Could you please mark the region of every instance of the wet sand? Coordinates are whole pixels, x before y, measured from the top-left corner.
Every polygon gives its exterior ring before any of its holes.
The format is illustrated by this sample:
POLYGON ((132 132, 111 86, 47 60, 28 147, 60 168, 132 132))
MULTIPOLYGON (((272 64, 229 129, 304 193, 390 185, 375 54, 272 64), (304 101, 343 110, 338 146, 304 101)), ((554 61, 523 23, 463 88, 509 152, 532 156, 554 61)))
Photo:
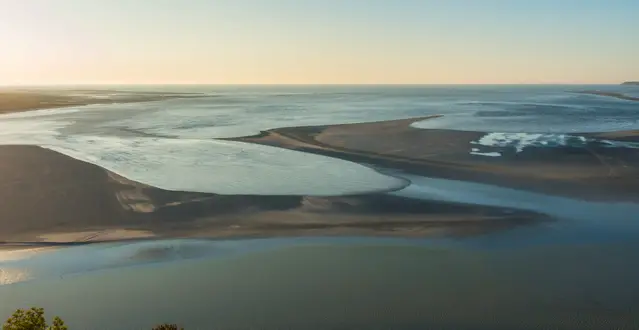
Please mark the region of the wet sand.
MULTIPOLYGON (((565 147, 550 148, 528 147, 521 152, 509 151, 502 148, 482 147, 485 152, 493 151, 502 153, 501 157, 489 157, 470 154, 471 149, 477 145, 472 144, 487 133, 450 130, 433 130, 417 129, 410 126, 413 122, 432 119, 438 116, 368 123, 322 126, 281 128, 266 131, 256 136, 237 138, 230 140, 261 144, 314 153, 370 165, 378 168, 397 169, 407 173, 428 177, 467 181, 590 200, 639 201, 639 149, 606 148, 600 145, 589 145, 585 148, 565 147)), ((588 137, 611 139, 621 141, 637 141, 637 131, 611 133, 581 134, 588 137)))
POLYGON ((418 200, 384 194, 327 197, 287 196, 222 195, 167 191, 131 181, 98 167, 43 148, 31 146, 1 146, 0 154, 0 241, 4 247, 21 247, 33 245, 80 244, 118 239, 129 239, 179 237, 245 237, 345 235, 400 236, 467 235, 531 224, 550 220, 546 216, 529 212, 501 208, 418 200))
MULTIPOLYGON (((112 240, 178 237, 252 237, 342 235, 417 237, 439 235, 472 235, 553 220, 547 215, 514 209, 417 199, 382 193, 331 197, 291 196, 223 195, 168 191, 131 181, 101 168, 40 147, 28 146, 2 146, 0 150, 0 237, 4 247, 58 243, 75 244, 112 240)), ((415 129, 410 126, 415 121, 432 119, 437 116, 369 123, 273 129, 256 136, 231 139, 237 141, 269 145, 339 158, 367 165, 392 175, 407 174, 480 183, 587 200, 639 201, 639 149, 606 148, 601 146, 546 148, 530 147, 519 153, 500 150, 502 157, 486 157, 469 154, 473 143, 485 134, 481 132, 415 129)), ((638 134, 631 132, 583 134, 590 137, 635 141, 638 134)))
MULTIPOLYGON (((180 237, 254 237, 344 235, 417 237, 445 235, 473 235, 554 220, 547 215, 515 209, 416 199, 383 193, 333 197, 289 196, 223 195, 168 191, 137 183, 95 166, 46 149, 32 146, 2 146, 0 152, 0 240, 5 248, 56 243, 79 244, 111 240, 180 237)), ((503 153, 502 158, 470 155, 471 142, 480 138, 485 133, 444 130, 413 129, 409 124, 428 117, 371 123, 274 129, 255 136, 232 140, 269 145, 325 155, 365 164, 393 175, 411 174, 427 177, 468 181, 589 200, 637 201, 639 196, 639 150, 596 147, 580 148, 527 148, 521 153, 503 153)), ((635 132, 616 132, 616 139, 636 139, 635 132)))

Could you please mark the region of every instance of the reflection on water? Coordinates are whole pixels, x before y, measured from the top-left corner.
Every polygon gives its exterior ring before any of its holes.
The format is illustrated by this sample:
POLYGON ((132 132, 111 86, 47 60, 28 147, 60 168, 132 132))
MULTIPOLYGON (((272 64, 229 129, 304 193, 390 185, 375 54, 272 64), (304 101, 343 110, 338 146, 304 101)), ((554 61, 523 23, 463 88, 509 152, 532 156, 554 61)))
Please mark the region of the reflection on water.
POLYGON ((469 204, 474 204, 526 210, 538 212, 562 219, 571 219, 589 222, 606 220, 610 225, 612 221, 627 220, 629 214, 639 214, 639 204, 627 202, 595 202, 531 192, 471 182, 423 177, 405 174, 398 175, 411 181, 411 185, 403 189, 389 194, 405 197, 427 200, 437 200, 469 204))
MULTIPOLYGON (((15 277, 10 283, 32 279, 41 279, 58 278, 100 270, 143 265, 218 256, 239 252, 243 250, 235 246, 236 242, 231 241, 221 242, 198 240, 167 240, 163 241, 151 241, 97 244, 54 250, 34 249, 29 252, 16 251, 11 259, 0 260, 0 269, 7 271, 11 269, 23 269, 29 271, 30 277, 15 277)), ((11 252, 4 252, 8 255, 11 252)))
POLYGON ((0 263, 6 261, 26 259, 36 256, 42 255, 43 253, 53 251, 49 248, 24 248, 26 249, 10 250, 0 250, 0 263))
MULTIPOLYGON (((589 245, 552 246, 506 250, 470 250, 462 248, 428 246, 393 240, 360 239, 349 241, 295 239, 287 241, 264 240, 224 242, 210 242, 210 246, 243 253, 228 253, 221 257, 211 257, 151 264, 144 266, 97 271, 78 276, 58 278, 0 287, 0 294, 6 304, 0 304, 0 316, 8 315, 13 307, 31 304, 43 306, 52 313, 65 317, 74 329, 106 329, 113 326, 111 315, 118 315, 119 326, 127 328, 146 328, 158 322, 179 322, 188 328, 248 329, 319 329, 336 328, 422 329, 431 328, 443 329, 584 328, 618 328, 639 322, 639 261, 634 256, 637 243, 589 245)), ((208 248, 202 241, 188 248, 208 248)))
POLYGON ((6 285, 30 280, 32 278, 29 272, 25 269, 6 267, 7 268, 2 267, 4 268, 0 268, 0 285, 6 285))

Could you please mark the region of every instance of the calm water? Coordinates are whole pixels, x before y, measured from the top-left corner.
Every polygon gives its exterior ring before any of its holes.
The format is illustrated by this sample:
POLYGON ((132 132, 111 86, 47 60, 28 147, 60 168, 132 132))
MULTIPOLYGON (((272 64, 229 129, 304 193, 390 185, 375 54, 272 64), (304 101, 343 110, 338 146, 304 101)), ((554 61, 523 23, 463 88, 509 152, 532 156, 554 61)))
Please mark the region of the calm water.
POLYGON ((1 286, 0 315, 8 315, 14 306, 44 305, 48 311, 65 317, 74 329, 141 329, 159 322, 178 322, 190 329, 535 329, 634 329, 639 322, 639 263, 636 257, 637 243, 586 245, 553 245, 535 248, 490 249, 435 246, 424 241, 373 239, 307 239, 273 240, 227 242, 203 241, 172 241, 80 248, 46 254, 33 260, 44 271, 47 258, 50 272, 57 267, 58 275, 37 281, 1 286))

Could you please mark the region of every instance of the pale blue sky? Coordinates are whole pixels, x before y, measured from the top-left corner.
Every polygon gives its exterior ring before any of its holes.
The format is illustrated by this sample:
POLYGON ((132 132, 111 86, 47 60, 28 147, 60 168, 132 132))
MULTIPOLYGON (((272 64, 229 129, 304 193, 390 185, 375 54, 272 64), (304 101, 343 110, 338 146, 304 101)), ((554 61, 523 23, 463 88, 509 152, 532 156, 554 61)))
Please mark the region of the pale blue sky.
POLYGON ((329 0, 0 0, 0 84, 101 83, 399 83, 613 83, 639 79, 639 0, 329 0))

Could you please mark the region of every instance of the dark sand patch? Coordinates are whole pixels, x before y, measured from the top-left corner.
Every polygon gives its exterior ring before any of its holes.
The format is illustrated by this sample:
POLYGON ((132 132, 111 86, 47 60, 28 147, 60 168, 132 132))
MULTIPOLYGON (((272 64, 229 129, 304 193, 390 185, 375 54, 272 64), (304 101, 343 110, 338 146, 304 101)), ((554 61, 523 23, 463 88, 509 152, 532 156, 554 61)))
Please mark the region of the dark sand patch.
POLYGON ((257 237, 303 235, 361 235, 422 236, 443 234, 466 235, 548 220, 545 216, 529 212, 482 206, 423 201, 381 194, 334 197, 223 195, 166 191, 128 180, 94 165, 82 162, 52 151, 32 146, 1 146, 0 152, 0 242, 6 246, 21 242, 41 243, 60 234, 67 235, 58 241, 82 244, 95 240, 102 240, 111 233, 123 230, 140 231, 160 237, 257 237))
MULTIPOLYGON (((606 148, 602 145, 589 145, 584 148, 570 147, 529 147, 518 153, 512 148, 482 147, 483 152, 501 152, 502 157, 488 157, 469 154, 471 149, 478 146, 471 144, 486 134, 482 132, 419 129, 411 127, 410 123, 434 117, 420 118, 368 123, 324 126, 281 128, 266 131, 256 136, 237 138, 231 140, 262 144, 325 155, 371 165, 375 167, 398 169, 408 173, 429 177, 468 181, 594 200, 639 200, 639 149, 606 148)), ((637 136, 635 131, 604 136, 620 141, 633 139, 637 136)), ((600 134, 583 134, 592 137, 605 137, 600 134)))
POLYGON ((607 139, 616 141, 629 142, 639 142, 639 130, 623 130, 625 131, 604 132, 598 133, 594 133, 582 134, 585 136, 602 139, 607 139))

